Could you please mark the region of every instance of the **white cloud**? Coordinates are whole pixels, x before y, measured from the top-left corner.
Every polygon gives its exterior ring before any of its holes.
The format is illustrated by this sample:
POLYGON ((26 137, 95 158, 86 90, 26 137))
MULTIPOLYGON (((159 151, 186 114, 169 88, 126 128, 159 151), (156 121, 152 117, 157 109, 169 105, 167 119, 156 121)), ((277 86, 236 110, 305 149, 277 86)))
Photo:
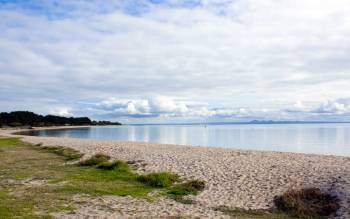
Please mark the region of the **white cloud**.
POLYGON ((333 101, 328 101, 324 103, 318 108, 314 111, 317 113, 324 114, 336 114, 341 115, 346 114, 350 114, 350 98, 345 98, 347 99, 340 99, 333 101))
POLYGON ((73 115, 74 114, 70 113, 70 109, 63 107, 58 107, 60 108, 56 108, 49 111, 51 112, 48 113, 55 115, 68 117, 73 116, 73 115))
POLYGON ((113 98, 106 100, 101 103, 95 105, 92 110, 95 115, 100 116, 107 115, 114 119, 129 118, 142 118, 141 122, 146 118, 168 119, 175 122, 174 118, 180 121, 194 121, 205 118, 209 121, 240 121, 263 120, 279 120, 302 121, 347 121, 350 117, 350 98, 346 99, 330 100, 324 103, 315 105, 306 105, 302 102, 298 101, 287 108, 281 109, 252 108, 246 107, 234 108, 230 107, 212 108, 209 104, 192 102, 179 100, 175 100, 169 97, 162 96, 153 98, 132 100, 120 100, 113 98))
MULTIPOLYGON (((202 1, 189 7, 187 1, 174 1, 155 5, 145 1, 128 8, 127 1, 82 1, 74 2, 61 0, 59 6, 43 2, 41 7, 57 15, 52 18, 42 11, 29 13, 13 4, 0 8, 0 106, 0 110, 17 109, 24 100, 35 99, 36 104, 26 103, 26 107, 36 111, 46 110, 59 106, 71 107, 74 114, 87 112, 87 107, 79 102, 99 103, 100 110, 126 116, 148 116, 165 115, 169 116, 245 118, 250 116, 288 118, 293 114, 309 112, 322 102, 350 96, 350 64, 348 60, 350 55, 350 3, 346 0, 322 2, 318 0, 277 0, 255 1, 250 0, 222 1, 202 1), (298 101, 303 104, 292 105, 298 101)), ((322 110, 341 116, 348 110, 345 103, 332 103, 323 105, 322 110)))

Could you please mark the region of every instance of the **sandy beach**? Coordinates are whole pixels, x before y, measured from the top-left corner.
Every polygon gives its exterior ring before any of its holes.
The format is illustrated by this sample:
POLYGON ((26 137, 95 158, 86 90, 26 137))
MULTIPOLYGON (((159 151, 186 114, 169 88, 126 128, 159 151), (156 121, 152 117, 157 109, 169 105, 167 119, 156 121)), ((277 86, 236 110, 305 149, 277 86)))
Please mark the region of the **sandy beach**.
MULTIPOLYGON (((227 206, 233 208, 258 209, 266 209, 272 207, 274 196, 279 195, 288 190, 309 187, 317 187, 329 192, 338 196, 341 203, 341 208, 337 213, 336 218, 350 218, 350 157, 315 155, 275 152, 248 151, 203 147, 197 147, 176 145, 154 144, 138 142, 116 141, 106 141, 83 139, 25 136, 21 136, 24 141, 36 144, 40 143, 50 146, 57 145, 69 147, 79 150, 87 157, 97 153, 105 153, 116 159, 128 161, 135 161, 139 172, 162 171, 168 171, 176 173, 183 177, 201 179, 207 182, 206 190, 193 198, 195 204, 186 206, 169 200, 165 200, 150 204, 142 201, 134 200, 135 205, 129 206, 132 201, 124 197, 105 197, 99 201, 94 199, 94 203, 105 202, 111 206, 118 205, 118 213, 106 213, 106 217, 125 215, 134 216, 127 210, 122 211, 128 207, 133 208, 133 214, 141 216, 153 215, 162 216, 180 215, 184 216, 213 217, 225 217, 222 213, 212 210, 219 206, 227 206)), ((76 218, 92 215, 99 216, 99 208, 90 208, 86 206, 76 211, 76 218)), ((1 130, 0 135, 11 135, 13 130, 1 130)), ((62 214, 56 216, 65 218, 62 214)))

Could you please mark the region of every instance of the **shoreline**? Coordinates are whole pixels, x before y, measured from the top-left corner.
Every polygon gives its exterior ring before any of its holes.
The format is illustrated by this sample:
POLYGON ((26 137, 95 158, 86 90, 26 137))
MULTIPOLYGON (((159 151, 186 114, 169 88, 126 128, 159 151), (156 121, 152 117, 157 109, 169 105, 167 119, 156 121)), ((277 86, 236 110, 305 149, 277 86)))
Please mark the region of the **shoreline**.
MULTIPOLYGON (((109 155, 113 158, 127 161, 142 160, 145 166, 140 166, 138 171, 142 172, 161 171, 170 171, 185 177, 201 179, 207 182, 207 188, 197 196, 193 197, 195 202, 204 207, 211 208, 224 205, 233 208, 256 209, 266 209, 272 206, 272 202, 275 195, 279 195, 290 189, 297 189, 309 187, 317 187, 331 192, 339 197, 341 206, 338 218, 350 218, 350 157, 282 152, 243 150, 195 146, 190 146, 123 141, 111 141, 71 138, 45 137, 14 135, 14 132, 26 130, 1 130, 0 135, 5 135, 13 137, 20 137, 23 141, 35 144, 41 143, 48 146, 58 145, 72 148, 81 151, 86 157, 98 153, 104 153, 109 155)), ((66 127, 51 127, 61 129, 66 127)))
MULTIPOLYGON (((331 157, 350 158, 350 156, 348 155, 320 154, 314 153, 295 152, 285 151, 264 150, 248 149, 233 148, 220 146, 213 146, 191 145, 182 144, 162 143, 153 142, 139 141, 117 140, 109 140, 99 139, 85 138, 63 137, 50 137, 32 136, 30 137, 47 138, 65 138, 86 140, 97 141, 104 141, 120 143, 141 144, 160 145, 172 147, 182 147, 214 149, 227 150, 244 152, 273 153, 283 153, 299 155, 307 155, 314 156, 331 157)), ((98 126, 84 125, 86 126, 64 126, 42 127, 34 127, 31 129, 0 129, 0 136, 5 135, 21 137, 22 138, 26 136, 31 136, 20 133, 26 132, 44 130, 49 130, 72 129, 81 128, 102 127, 98 126)), ((108 127, 109 125, 105 126, 108 127)))

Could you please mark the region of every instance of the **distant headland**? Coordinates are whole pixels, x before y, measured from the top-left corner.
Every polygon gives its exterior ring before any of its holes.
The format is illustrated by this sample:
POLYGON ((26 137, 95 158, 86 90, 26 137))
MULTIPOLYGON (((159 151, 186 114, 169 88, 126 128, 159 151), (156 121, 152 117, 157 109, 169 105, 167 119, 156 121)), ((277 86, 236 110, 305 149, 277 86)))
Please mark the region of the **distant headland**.
POLYGON ((122 125, 118 122, 104 121, 93 121, 87 117, 66 117, 53 115, 49 115, 43 116, 44 115, 39 115, 35 113, 27 111, 16 111, 12 112, 0 112, 0 127, 22 127, 24 126, 29 127, 33 126, 37 127, 56 126, 70 126, 93 125, 122 125))

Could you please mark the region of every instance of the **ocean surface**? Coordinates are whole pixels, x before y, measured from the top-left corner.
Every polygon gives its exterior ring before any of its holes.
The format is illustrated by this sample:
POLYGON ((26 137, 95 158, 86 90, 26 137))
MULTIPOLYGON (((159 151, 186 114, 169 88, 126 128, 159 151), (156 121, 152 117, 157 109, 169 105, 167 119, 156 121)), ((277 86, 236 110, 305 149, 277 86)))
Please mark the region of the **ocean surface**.
POLYGON ((86 128, 51 130, 31 131, 29 135, 52 137, 68 137, 88 139, 137 141, 145 142, 201 146, 218 147, 253 150, 261 150, 305 153, 335 155, 350 156, 350 124, 346 123, 333 123, 329 124, 243 124, 221 125, 134 125, 112 126, 105 126, 86 128))

